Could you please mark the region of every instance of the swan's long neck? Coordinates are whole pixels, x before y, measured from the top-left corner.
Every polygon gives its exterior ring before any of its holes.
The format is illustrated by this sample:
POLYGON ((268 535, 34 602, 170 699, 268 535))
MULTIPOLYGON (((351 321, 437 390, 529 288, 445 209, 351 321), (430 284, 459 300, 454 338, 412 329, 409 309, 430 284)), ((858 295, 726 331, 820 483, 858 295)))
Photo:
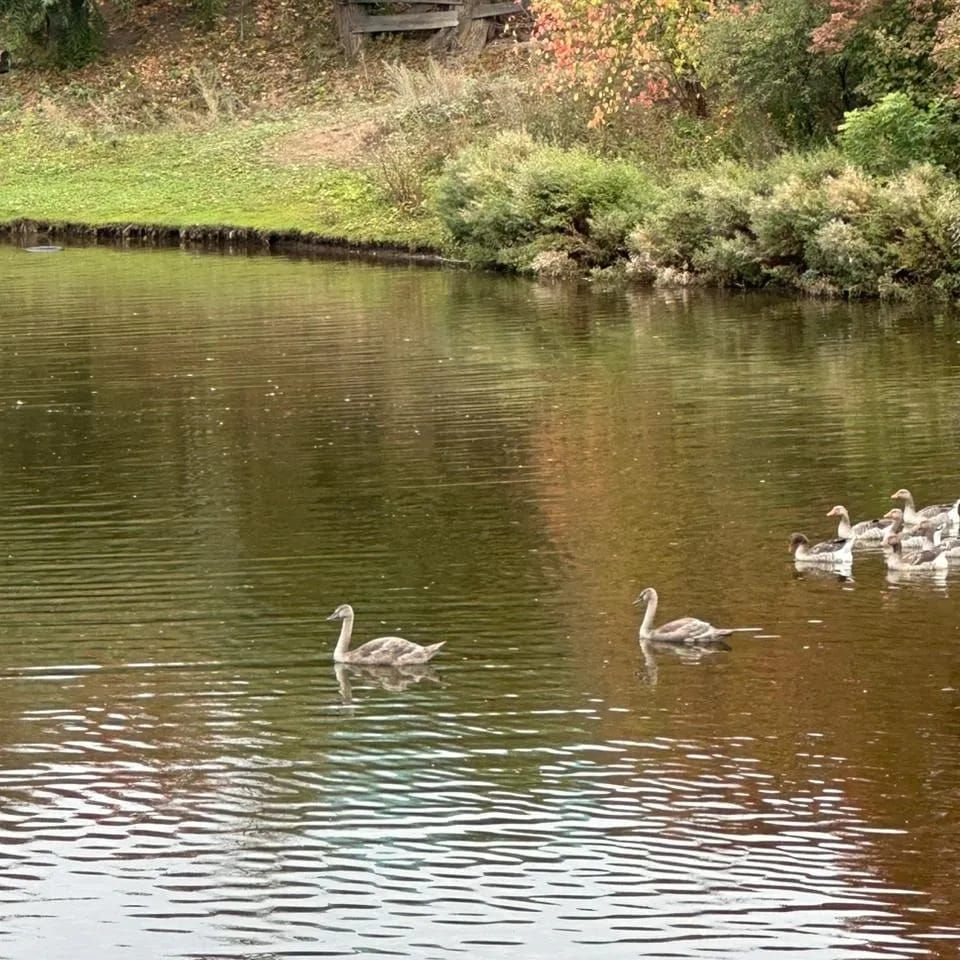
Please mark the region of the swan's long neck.
POLYGON ((903 498, 904 505, 903 512, 903 519, 906 524, 911 524, 916 522, 918 518, 913 497, 909 494, 903 498))
POLYGON ((656 593, 652 593, 649 597, 641 624, 639 630, 639 636, 642 638, 650 637, 658 603, 658 598, 656 593))
POLYGON ((339 662, 344 660, 348 651, 351 639, 354 618, 351 613, 342 620, 341 629, 336 647, 334 653, 334 660, 339 662))

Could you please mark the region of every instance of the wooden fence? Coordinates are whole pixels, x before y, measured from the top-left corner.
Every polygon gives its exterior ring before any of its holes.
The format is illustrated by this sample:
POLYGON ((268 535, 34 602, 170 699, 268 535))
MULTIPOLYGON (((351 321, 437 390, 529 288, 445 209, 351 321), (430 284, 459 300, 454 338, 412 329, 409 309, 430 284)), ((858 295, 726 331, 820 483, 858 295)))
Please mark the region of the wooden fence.
POLYGON ((431 31, 436 35, 432 39, 437 47, 452 46, 476 48, 484 45, 492 18, 507 16, 523 12, 526 0, 509 0, 505 2, 484 2, 480 0, 405 0, 400 6, 430 8, 395 14, 368 12, 372 8, 388 5, 380 0, 338 0, 336 9, 338 32, 347 55, 352 58, 361 50, 364 38, 372 34, 414 31, 431 31))

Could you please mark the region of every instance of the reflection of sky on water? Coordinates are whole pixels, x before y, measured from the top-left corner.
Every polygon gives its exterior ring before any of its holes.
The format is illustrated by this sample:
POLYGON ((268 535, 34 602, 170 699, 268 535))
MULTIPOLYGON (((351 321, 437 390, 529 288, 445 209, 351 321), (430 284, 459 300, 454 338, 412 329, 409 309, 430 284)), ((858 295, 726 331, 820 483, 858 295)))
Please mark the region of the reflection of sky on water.
MULTIPOLYGON (((315 947, 339 956, 373 943, 416 957, 451 950, 520 950, 523 956, 561 955, 575 947, 580 957, 628 957, 682 943, 685 956, 761 956, 774 944, 799 956, 853 956, 868 942, 877 956, 895 956, 912 941, 901 910, 910 893, 892 892, 864 866, 869 825, 842 790, 846 762, 834 757, 822 779, 790 794, 756 754, 751 736, 723 740, 565 741, 572 722, 590 724, 612 712, 594 697, 553 710, 495 698, 496 671, 483 678, 449 667, 412 703, 366 671, 351 671, 351 712, 339 712, 341 669, 288 677, 272 695, 295 702, 304 719, 295 739, 286 723, 257 722, 257 704, 216 671, 191 671, 175 692, 154 685, 160 675, 145 669, 139 701, 175 696, 206 703, 206 743, 151 744, 153 724, 116 710, 110 723, 93 713, 42 711, 26 719, 70 732, 69 741, 10 744, 0 790, 10 798, 0 817, 7 876, 0 882, 4 956, 62 958, 121 955, 125 942, 152 956, 208 955, 259 956, 315 947)), ((697 661, 693 650, 664 665, 682 671, 697 661)), ((258 670, 248 681, 248 694, 271 681, 258 670)))

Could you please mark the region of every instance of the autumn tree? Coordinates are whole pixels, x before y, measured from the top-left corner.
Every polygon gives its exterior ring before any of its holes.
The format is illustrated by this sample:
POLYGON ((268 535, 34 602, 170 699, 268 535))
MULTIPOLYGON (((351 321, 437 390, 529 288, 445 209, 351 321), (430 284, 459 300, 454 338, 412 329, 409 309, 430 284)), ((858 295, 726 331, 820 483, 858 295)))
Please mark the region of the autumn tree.
MULTIPOLYGON (((740 6, 731 5, 716 14, 701 30, 701 76, 718 100, 742 118, 765 124, 788 144, 802 145, 831 137, 848 112, 865 110, 892 94, 905 95, 923 110, 954 89, 960 57, 960 18, 957 14, 958 0, 757 0, 740 6)), ((939 103, 929 118, 946 117, 950 111, 939 103)), ((887 123, 892 101, 888 101, 877 119, 887 123)))
POLYGON ((856 91, 860 79, 857 66, 844 51, 817 50, 811 45, 814 32, 821 27, 830 12, 828 0, 765 0, 747 5, 732 5, 717 13, 701 30, 701 75, 721 107, 753 128, 756 137, 764 134, 792 145, 807 145, 830 136, 845 112, 863 103, 856 91))
POLYGON ((865 101, 873 102, 890 93, 903 92, 921 102, 945 93, 951 85, 948 66, 948 57, 937 60, 938 42, 943 44, 957 15, 957 0, 828 0, 826 14, 822 23, 811 32, 810 51, 826 56, 842 56, 856 65, 859 76, 858 92, 865 101))
POLYGON ((549 82, 559 91, 587 99, 592 109, 591 125, 596 126, 632 107, 671 103, 697 115, 705 113, 706 103, 697 70, 697 29, 722 0, 533 0, 531 6, 535 21, 535 36, 540 40, 550 72, 549 82))

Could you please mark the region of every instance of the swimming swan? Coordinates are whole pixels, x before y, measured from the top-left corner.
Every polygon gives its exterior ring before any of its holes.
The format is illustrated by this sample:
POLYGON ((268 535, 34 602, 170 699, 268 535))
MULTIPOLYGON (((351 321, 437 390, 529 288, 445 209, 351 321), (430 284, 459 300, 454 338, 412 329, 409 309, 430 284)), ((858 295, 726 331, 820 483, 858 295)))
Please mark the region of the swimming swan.
POLYGON ((427 662, 439 651, 446 641, 426 646, 420 645, 399 637, 382 637, 371 640, 353 650, 349 650, 354 619, 354 609, 348 604, 341 604, 326 620, 341 620, 342 624, 337 644, 334 651, 333 658, 336 663, 343 663, 377 665, 403 665, 427 662))
POLYGON ((647 604, 639 630, 640 642, 650 640, 659 642, 691 644, 720 642, 722 638, 736 632, 750 632, 759 628, 718 628, 705 621, 690 617, 685 617, 671 621, 656 628, 652 627, 658 604, 658 595, 654 587, 645 588, 633 603, 636 605, 647 604))

